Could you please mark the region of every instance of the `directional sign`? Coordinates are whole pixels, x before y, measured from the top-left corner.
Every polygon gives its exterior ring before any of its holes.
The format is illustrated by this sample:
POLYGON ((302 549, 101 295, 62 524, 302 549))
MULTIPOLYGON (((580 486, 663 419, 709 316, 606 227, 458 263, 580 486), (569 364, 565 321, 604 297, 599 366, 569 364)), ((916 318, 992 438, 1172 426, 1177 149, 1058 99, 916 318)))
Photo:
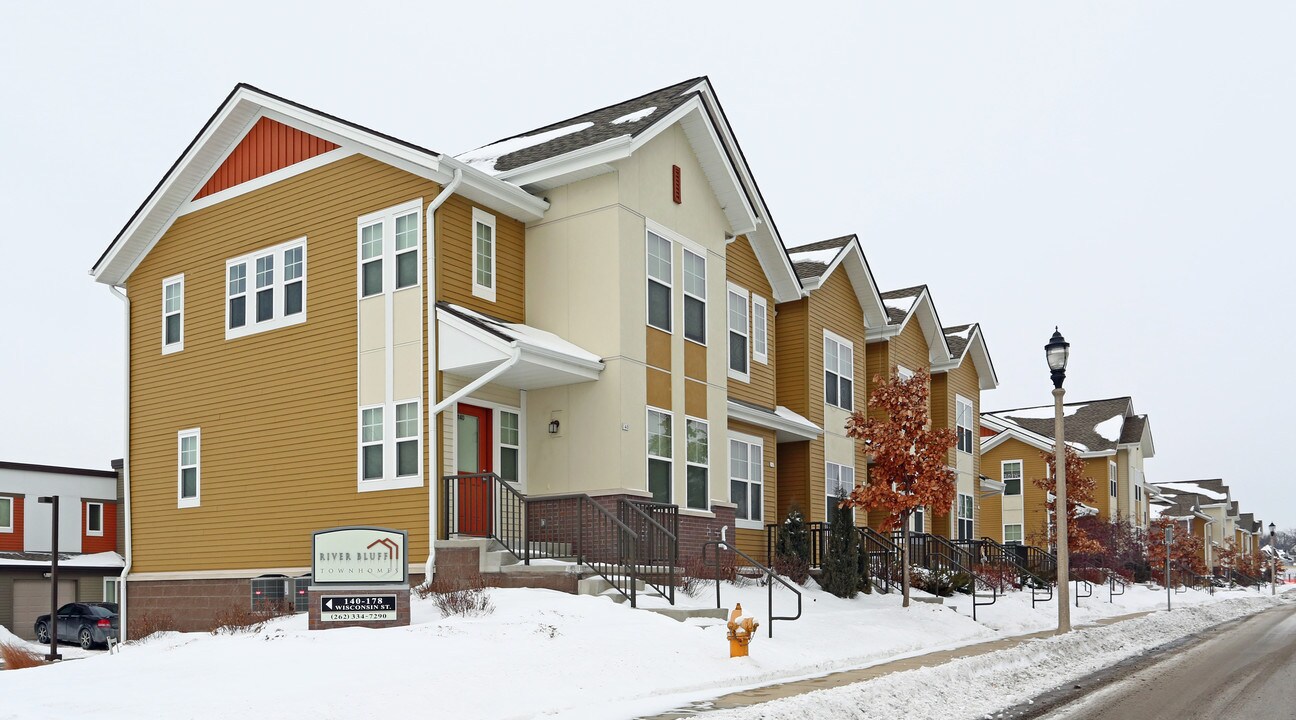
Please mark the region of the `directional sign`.
POLYGON ((365 595, 321 596, 320 601, 320 620, 324 622, 392 620, 397 620, 397 595, 365 595))

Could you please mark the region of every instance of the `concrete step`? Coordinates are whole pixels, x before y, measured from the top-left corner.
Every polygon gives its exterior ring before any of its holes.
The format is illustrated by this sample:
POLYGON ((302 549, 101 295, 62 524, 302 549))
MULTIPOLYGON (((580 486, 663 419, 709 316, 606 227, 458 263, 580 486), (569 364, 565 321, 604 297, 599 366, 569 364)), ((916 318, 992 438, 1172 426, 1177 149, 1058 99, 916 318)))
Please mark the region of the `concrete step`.
POLYGON ((944 604, 944 598, 937 596, 923 595, 911 594, 910 599, 915 602, 919 602, 942 605, 944 604))
POLYGON ((706 618, 724 621, 728 619, 730 611, 723 608, 696 608, 667 607, 663 608, 640 608, 645 610, 666 616, 681 622, 693 618, 706 618))

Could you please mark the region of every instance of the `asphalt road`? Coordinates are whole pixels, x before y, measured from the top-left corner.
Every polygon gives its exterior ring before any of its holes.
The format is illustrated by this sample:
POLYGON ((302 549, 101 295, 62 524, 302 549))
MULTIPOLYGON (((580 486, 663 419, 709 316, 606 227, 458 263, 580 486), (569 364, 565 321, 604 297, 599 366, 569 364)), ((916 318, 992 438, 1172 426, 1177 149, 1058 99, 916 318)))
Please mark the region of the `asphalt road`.
POLYGON ((1296 718, 1296 606, 1284 606, 1249 617, 1210 638, 1168 656, 1047 715, 1047 720, 1130 720, 1185 720, 1233 717, 1272 720, 1296 718))

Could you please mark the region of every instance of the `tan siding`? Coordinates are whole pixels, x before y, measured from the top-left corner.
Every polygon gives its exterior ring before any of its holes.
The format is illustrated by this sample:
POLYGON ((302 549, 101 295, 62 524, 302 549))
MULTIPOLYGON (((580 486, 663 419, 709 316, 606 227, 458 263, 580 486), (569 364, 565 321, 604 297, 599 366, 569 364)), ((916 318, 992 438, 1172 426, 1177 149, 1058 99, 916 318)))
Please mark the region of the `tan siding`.
POLYGON ((809 501, 806 495, 809 466, 809 441, 801 441, 777 444, 778 486, 778 519, 784 518, 793 506, 799 507, 805 515, 809 510, 809 501))
POLYGON ((1036 486, 1035 480, 1043 478, 1046 472, 1046 463, 1039 450, 1016 440, 1007 440, 986 453, 981 459, 986 475, 994 479, 1002 481, 1001 462, 1007 460, 1023 460, 1023 534, 1026 544, 1046 544, 1046 500, 1044 491, 1036 486))
POLYGON ((671 370, 671 334, 652 327, 646 327, 646 361, 648 365, 665 370, 671 370))
POLYGON ((376 523, 410 531, 411 557, 427 555, 427 488, 357 493, 357 268, 356 217, 420 197, 427 203, 440 189, 435 184, 359 155, 181 217, 128 279, 131 308, 132 423, 130 435, 134 571, 143 572, 309 565, 310 531, 329 526, 376 523), (300 236, 307 236, 307 322, 230 341, 224 339, 225 260, 300 236), (177 430, 201 427, 201 508, 176 509, 177 430), (159 353, 161 279, 185 272, 185 350, 165 357, 159 353))
POLYGON ((707 347, 687 340, 684 343, 684 369, 686 377, 704 382, 707 380, 707 347))
POLYGON ((458 195, 454 195, 437 211, 437 258, 436 267, 438 300, 446 301, 513 322, 525 322, 525 232, 523 223, 485 208, 480 208, 496 218, 496 301, 492 302, 472 295, 473 209, 480 206, 458 195))
MULTIPOLYGON (((886 341, 868 343, 866 360, 867 386, 867 393, 870 398, 875 389, 889 377, 891 372, 890 343, 886 341)), ((868 418, 885 418, 885 413, 872 409, 867 409, 868 418)))
POLYGON ((1094 481, 1094 500, 1088 504, 1092 505, 1099 510, 1098 519, 1109 522, 1112 518, 1111 512, 1113 499, 1110 495, 1109 482, 1109 463, 1116 459, 1113 457, 1102 457, 1085 459, 1085 474, 1094 481))
MULTIPOLYGON (((767 363, 759 362, 753 357, 750 367, 750 381, 745 383, 731 378, 728 382, 728 393, 730 397, 768 408, 775 407, 776 348, 774 306, 772 289, 746 236, 740 236, 729 244, 726 253, 726 264, 728 280, 765 299, 767 316, 767 363)), ((749 312, 749 320, 754 322, 754 317, 749 312)))
MULTIPOLYGON (((745 423, 731 421, 729 425, 730 431, 761 438, 763 442, 762 493, 763 523, 767 525, 781 521, 782 516, 777 514, 777 489, 780 478, 776 437, 774 431, 745 423), (776 467, 769 467, 772 462, 776 467)), ((764 530, 736 529, 736 544, 738 548, 760 562, 766 562, 766 535, 764 530)), ((723 481, 728 482, 727 470, 724 470, 723 481)))
POLYGON ((707 384, 685 379, 685 413, 690 416, 698 418, 707 418, 707 384))
POLYGON ((775 346, 777 358, 777 393, 778 403, 804 416, 808 414, 809 351, 808 346, 808 299, 778 304, 775 323, 778 329, 777 342, 775 346))
POLYGON ((891 354, 891 361, 893 365, 901 365, 913 371, 925 368, 930 370, 930 359, 928 345, 922 331, 922 326, 917 318, 913 316, 900 334, 888 341, 892 345, 891 354))
POLYGON ((671 374, 649 367, 647 371, 647 404, 658 408, 669 409, 672 405, 671 374))
MULTIPOLYGON (((978 497, 975 523, 976 538, 988 537, 997 542, 1003 542, 1002 530, 1003 514, 1002 516, 1003 496, 999 492, 983 497, 978 497)), ((980 495, 980 490, 978 485, 978 496, 980 495)))

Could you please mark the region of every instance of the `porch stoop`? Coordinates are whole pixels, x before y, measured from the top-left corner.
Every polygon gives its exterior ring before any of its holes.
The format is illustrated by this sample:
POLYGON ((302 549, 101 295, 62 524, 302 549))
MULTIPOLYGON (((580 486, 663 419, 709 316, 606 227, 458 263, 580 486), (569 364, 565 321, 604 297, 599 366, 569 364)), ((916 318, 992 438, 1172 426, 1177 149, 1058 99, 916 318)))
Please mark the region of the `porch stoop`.
MULTIPOLYGON (((658 607, 640 605, 638 609, 663 615, 681 622, 695 618, 707 618, 725 621, 729 616, 729 610, 705 606, 689 607, 679 605, 658 607)), ((627 603, 627 598, 603 577, 593 576, 580 580, 578 584, 578 594, 608 597, 618 603, 627 603)), ((660 592, 640 580, 636 584, 636 592, 640 600, 655 598, 664 599, 660 592)))

